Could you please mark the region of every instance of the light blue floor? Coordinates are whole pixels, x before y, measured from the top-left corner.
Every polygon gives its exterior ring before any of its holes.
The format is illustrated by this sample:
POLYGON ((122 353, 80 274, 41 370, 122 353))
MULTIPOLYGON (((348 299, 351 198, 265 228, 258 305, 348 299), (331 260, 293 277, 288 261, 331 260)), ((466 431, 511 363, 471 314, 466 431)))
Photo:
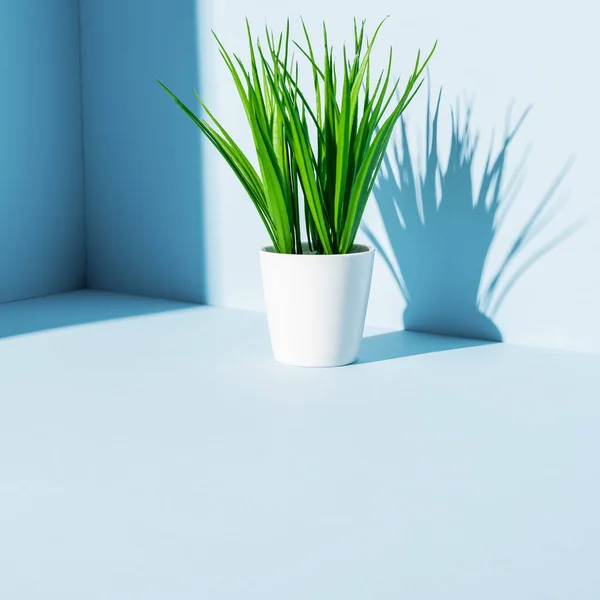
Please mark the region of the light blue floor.
POLYGON ((35 301, 39 315, 30 323, 21 303, 0 307, 4 339, 0 340, 0 599, 21 600, 598 600, 600 589, 600 357, 504 345, 489 345, 416 334, 385 334, 364 342, 363 363, 332 370, 293 369, 272 361, 263 315, 87 292, 35 301), (62 302, 73 323, 96 322, 61 327, 62 302))

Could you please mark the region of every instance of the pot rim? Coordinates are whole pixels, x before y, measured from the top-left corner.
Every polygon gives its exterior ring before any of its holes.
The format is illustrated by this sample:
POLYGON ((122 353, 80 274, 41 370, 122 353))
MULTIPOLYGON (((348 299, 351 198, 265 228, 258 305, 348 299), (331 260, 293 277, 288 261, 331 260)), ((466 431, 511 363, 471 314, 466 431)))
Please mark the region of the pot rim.
POLYGON ((367 255, 375 252, 374 247, 363 244, 354 244, 353 248, 360 248, 360 250, 354 252, 343 254, 302 254, 280 253, 273 251, 273 245, 269 245, 260 247, 260 253, 276 256, 298 259, 308 258, 313 259, 317 258, 324 259, 341 259, 367 255))

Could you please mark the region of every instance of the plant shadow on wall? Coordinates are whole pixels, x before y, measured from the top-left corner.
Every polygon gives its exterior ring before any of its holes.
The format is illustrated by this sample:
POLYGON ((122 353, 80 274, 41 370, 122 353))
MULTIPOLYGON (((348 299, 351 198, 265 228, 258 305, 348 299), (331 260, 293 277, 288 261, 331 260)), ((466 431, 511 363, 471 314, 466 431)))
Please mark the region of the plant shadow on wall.
POLYGON ((431 96, 428 101, 426 123, 426 151, 423 167, 419 167, 409 140, 406 122, 401 119, 399 139, 389 151, 374 190, 374 195, 387 240, 378 238, 368 226, 363 226, 363 231, 385 262, 406 302, 403 318, 406 331, 384 334, 365 338, 361 354, 361 363, 502 341, 502 335, 494 319, 506 296, 525 273, 540 259, 577 230, 582 222, 576 222, 554 235, 548 235, 547 229, 564 205, 564 199, 557 198, 557 193, 571 165, 571 161, 564 167, 525 221, 491 277, 484 280, 484 268, 494 240, 506 216, 518 197, 525 165, 524 157, 510 178, 506 176, 507 158, 512 142, 527 116, 528 108, 512 126, 509 109, 504 135, 499 148, 495 153, 493 144, 487 153, 482 175, 477 180, 475 165, 479 137, 471 127, 471 108, 453 110, 450 146, 447 162, 442 163, 439 152, 438 128, 442 92, 432 112, 431 96), (432 339, 412 332, 442 334, 432 339))

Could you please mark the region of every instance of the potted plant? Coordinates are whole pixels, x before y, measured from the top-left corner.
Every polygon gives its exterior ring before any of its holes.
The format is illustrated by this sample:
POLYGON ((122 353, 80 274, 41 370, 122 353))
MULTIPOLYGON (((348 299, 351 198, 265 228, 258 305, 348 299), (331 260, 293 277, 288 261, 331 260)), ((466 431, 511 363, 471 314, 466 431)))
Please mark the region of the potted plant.
POLYGON ((392 49, 386 69, 380 73, 373 88, 371 81, 371 51, 383 21, 368 40, 364 21, 360 27, 354 24, 354 44, 350 55, 344 46, 342 69, 338 68, 323 25, 323 56, 319 63, 303 21, 304 45, 293 42, 311 73, 311 96, 299 85, 299 62, 293 57, 289 23, 279 37, 267 30, 263 41, 254 41, 248 23, 249 62, 247 67, 237 56, 229 54, 215 35, 221 54, 237 88, 253 136, 258 169, 200 100, 209 120, 197 116, 171 90, 159 83, 202 131, 231 167, 253 202, 272 242, 260 250, 260 263, 269 330, 275 358, 282 363, 297 366, 329 367, 350 364, 357 359, 369 296, 374 249, 354 243, 362 216, 383 160, 393 127, 422 84, 421 76, 436 46, 422 62, 419 51, 413 71, 399 93, 399 81, 391 81, 392 49))

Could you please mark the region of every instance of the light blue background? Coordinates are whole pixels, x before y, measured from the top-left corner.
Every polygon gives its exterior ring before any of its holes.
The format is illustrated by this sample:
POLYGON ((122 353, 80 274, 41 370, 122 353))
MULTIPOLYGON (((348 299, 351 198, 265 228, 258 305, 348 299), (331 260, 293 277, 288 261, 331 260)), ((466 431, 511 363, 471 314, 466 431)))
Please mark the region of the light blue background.
MULTIPOLYGON (((415 226, 400 250, 405 275, 411 276, 414 295, 410 320, 429 330, 466 334, 497 331, 508 342, 600 353, 600 268, 600 235, 597 163, 600 114, 597 109, 598 81, 588 74, 596 72, 597 36, 587 1, 576 0, 567 7, 555 3, 541 8, 538 0, 507 0, 495 11, 477 0, 432 0, 408 5, 388 0, 347 0, 341 14, 339 2, 329 0, 298 2, 267 0, 220 0, 201 4, 205 15, 199 26, 203 64, 212 70, 203 76, 206 103, 245 149, 252 151, 248 127, 229 76, 207 31, 215 29, 227 49, 247 57, 244 17, 248 16, 257 33, 266 21, 277 31, 290 16, 296 36, 301 15, 317 37, 322 19, 327 22, 331 40, 337 47, 352 34, 352 17, 367 18, 371 28, 388 14, 373 56, 383 66, 388 46, 393 46, 396 74, 407 73, 418 49, 428 50, 437 38, 440 42, 430 70, 433 102, 443 85, 439 122, 440 163, 445 167, 451 144, 451 110, 459 99, 473 104, 470 141, 479 137, 479 148, 471 166, 445 190, 446 210, 422 232, 415 226), (509 182, 517 174, 514 202, 491 230, 488 220, 480 218, 469 207, 481 184, 487 152, 499 153, 504 138, 505 120, 512 105, 512 125, 529 106, 530 112, 507 151, 503 199, 510 202, 509 182), (536 227, 537 235, 526 245, 518 244, 504 276, 495 287, 497 310, 487 306, 481 297, 549 191, 555 191, 548 210, 536 227), (486 254, 480 249, 491 238, 490 250, 486 254)), ((260 221, 237 180, 214 150, 207 149, 204 156, 206 197, 207 297, 211 305, 262 310, 263 304, 256 249, 268 240, 260 221)), ((400 328, 404 326, 406 301, 380 256, 376 260, 368 317, 369 324, 400 328)), ((409 145, 415 161, 424 159, 426 89, 406 111, 409 145)), ((391 246, 375 203, 370 204, 365 220, 386 250, 391 246)))
MULTIPOLYGON (((296 34, 300 14, 315 33, 323 18, 329 23, 331 39, 338 47, 351 30, 351 17, 341 19, 337 2, 293 2, 221 0, 167 2, 162 0, 81 0, 81 49, 78 45, 77 8, 75 2, 3 2, 2 69, 17 94, 3 94, 0 247, 3 301, 84 286, 245 309, 264 310, 256 250, 267 241, 263 227, 245 193, 223 161, 154 82, 159 77, 192 105, 196 87, 244 148, 252 151, 245 118, 209 30, 214 29, 228 48, 245 56, 244 15, 258 28, 266 22, 278 29, 290 16, 296 34), (83 98, 83 136, 80 129, 79 90, 83 98), (79 87, 78 48, 81 52, 82 80, 79 87)), ((376 263, 367 322, 397 329, 407 325, 431 331, 501 338, 511 342, 600 353, 600 274, 596 258, 600 253, 596 156, 600 117, 595 105, 598 83, 586 74, 595 70, 593 19, 584 19, 588 4, 575 0, 569 13, 550 6, 541 18, 535 0, 507 0, 491 26, 488 11, 474 0, 459 0, 451 5, 439 0, 411 6, 408 25, 406 9, 388 0, 347 1, 345 14, 367 18, 372 25, 388 13, 392 17, 382 31, 376 60, 382 60, 387 46, 394 46, 397 72, 406 71, 419 47, 426 49, 438 38, 440 45, 430 70, 433 103, 443 83, 439 122, 439 163, 446 165, 452 137, 451 110, 458 98, 473 100, 469 141, 479 138, 478 154, 444 199, 446 210, 420 230, 418 225, 402 243, 391 238, 373 201, 365 221, 383 250, 390 253, 413 289, 408 304, 396 280, 380 256, 376 263), (514 202, 498 224, 468 211, 484 175, 486 153, 501 151, 507 109, 513 104, 513 125, 528 107, 533 107, 506 155, 506 185, 517 173, 514 202), (537 229, 540 235, 525 249, 519 242, 550 189, 556 201, 537 229), (514 257, 495 289, 499 301, 492 309, 481 299, 508 255, 514 257), (465 240, 475 241, 476 258, 472 252, 465 240)), ((407 111, 407 141, 415 162, 423 160, 426 90, 407 111)))
POLYGON ((78 9, 76 0, 1 0, 0 5, 0 78, 2 90, 0 94, 0 302, 71 290, 85 285, 84 215, 81 129, 78 9))
MULTIPOLYGON (((86 291, 2 306, 0 404, 0 596, 8 598, 278 598, 525 600, 541 598, 596 600, 599 588, 598 357, 400 332, 367 337, 358 364, 335 370, 289 369, 272 361, 264 315, 86 291)), ((262 309, 256 250, 266 237, 251 205, 219 157, 201 145, 199 135, 153 83, 158 75, 190 102, 200 71, 203 93, 244 144, 246 125, 207 33, 212 25, 230 48, 243 50, 243 16, 279 23, 299 9, 297 2, 214 0, 199 7, 188 1, 83 0, 84 136, 90 285, 167 297, 198 298, 233 307, 262 309)), ((496 324, 506 340, 600 352, 599 226, 595 220, 598 132, 595 23, 584 0, 572 0, 569 13, 528 0, 508 0, 496 11, 474 0, 432 1, 405 7, 387 0, 348 0, 340 17, 339 2, 308 0, 301 7, 312 28, 324 17, 340 40, 352 14, 376 19, 395 10, 381 44, 393 43, 402 60, 437 36, 442 41, 432 77, 445 85, 443 139, 449 143, 448 105, 463 90, 477 94, 475 126, 487 135, 501 126, 510 99, 535 106, 515 153, 536 141, 515 211, 494 240, 499 257, 512 244, 571 153, 577 160, 568 177, 568 204, 558 225, 586 216, 585 226, 528 270, 497 315, 496 324)), ((0 4, 0 59, 6 87, 2 95, 1 248, 2 300, 83 286, 85 262, 76 8, 73 2, 17 0, 0 4)), ((404 302, 391 275, 377 263, 369 321, 402 327, 404 302)), ((456 280, 435 261, 435 238, 426 256, 403 250, 416 274, 437 272, 448 286, 456 280)), ((411 143, 419 143, 423 103, 411 113, 411 143)), ((376 237, 386 234, 374 204, 367 220, 376 237)), ((486 257, 482 279, 488 278, 498 260, 486 257)), ((449 300, 442 286, 433 295, 442 306, 449 300)))

